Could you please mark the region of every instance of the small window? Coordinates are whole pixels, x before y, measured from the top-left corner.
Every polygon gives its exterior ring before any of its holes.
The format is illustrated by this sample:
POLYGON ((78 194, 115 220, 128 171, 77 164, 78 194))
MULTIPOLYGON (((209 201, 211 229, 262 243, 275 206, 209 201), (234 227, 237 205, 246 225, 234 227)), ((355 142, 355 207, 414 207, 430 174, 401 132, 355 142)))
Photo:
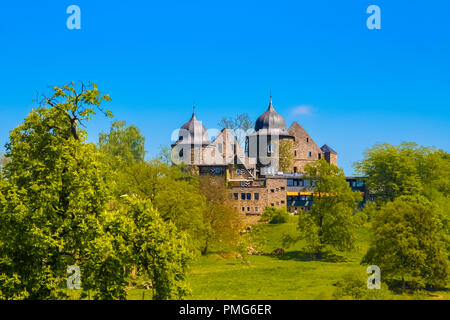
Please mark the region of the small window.
POLYGON ((181 149, 179 153, 179 157, 183 157, 183 149, 181 149))
POLYGON ((245 207, 242 207, 242 211, 245 211, 245 207))
POLYGON ((281 190, 284 191, 285 189, 285 187, 281 187, 281 190))
POLYGON ((216 174, 220 174, 221 173, 221 169, 220 168, 216 168, 215 170, 216 174))
POLYGON ((238 200, 238 193, 234 193, 234 199, 237 200, 238 200))
POLYGON ((307 137, 306 140, 307 143, 309 143, 309 137, 307 137))
POLYGON ((294 156, 297 156, 297 152, 298 151, 294 150, 294 156))
POLYGON ((247 207, 247 211, 250 211, 250 207, 247 207))
POLYGON ((274 189, 271 189, 271 192, 274 193, 275 192, 274 189))
POLYGON ((240 175, 241 174, 241 170, 239 169, 237 169, 236 172, 237 175, 240 175))
POLYGON ((272 153, 273 151, 272 146, 270 143, 268 146, 268 153, 272 153))
POLYGON ((274 203, 271 203, 271 206, 274 206, 274 203))
POLYGON ((254 193, 254 200, 259 200, 259 193, 254 193))
POLYGON ((241 181, 241 187, 245 187, 245 181, 241 181))
POLYGON ((245 193, 241 193, 241 200, 245 200, 245 195, 246 197, 245 193))
POLYGON ((283 200, 281 200, 281 204, 284 204, 286 202, 283 200))
POLYGON ((255 207, 255 212, 258 212, 258 207, 255 207))
POLYGON ((310 152, 308 152, 308 158, 311 158, 312 157, 312 153, 310 152))
POLYGON ((297 167, 294 167, 294 173, 297 173, 297 167))
POLYGON ((279 202, 276 202, 276 205, 279 205, 279 202))
POLYGON ((183 136, 179 136, 179 141, 182 141, 183 140, 183 136))
POLYGON ((318 153, 318 158, 320 161, 321 157, 321 153, 318 153))
POLYGON ((279 188, 276 188, 276 192, 279 192, 279 188))
POLYGON ((246 194, 247 200, 251 200, 251 193, 248 193, 246 194))

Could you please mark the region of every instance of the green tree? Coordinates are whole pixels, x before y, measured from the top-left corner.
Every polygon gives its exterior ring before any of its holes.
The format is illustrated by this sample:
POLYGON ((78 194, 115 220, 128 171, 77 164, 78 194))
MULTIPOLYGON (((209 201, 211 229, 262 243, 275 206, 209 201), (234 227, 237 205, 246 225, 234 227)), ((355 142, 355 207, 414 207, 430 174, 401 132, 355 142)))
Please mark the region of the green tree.
MULTIPOLYGON (((42 105, 31 112, 20 126, 12 130, 9 142, 6 147, 9 160, 4 169, 5 180, 0 183, 0 273, 6 275, 15 288, 15 295, 26 296, 31 299, 40 299, 53 298, 59 295, 58 285, 62 279, 66 278, 66 267, 72 264, 80 263, 88 249, 85 244, 101 237, 101 229, 98 223, 98 216, 102 214, 108 198, 107 184, 100 155, 94 145, 84 143, 86 132, 78 127, 79 123, 89 120, 95 109, 103 110, 100 105, 103 100, 110 100, 107 95, 101 95, 95 84, 89 86, 81 85, 81 90, 77 91, 74 83, 60 87, 55 87, 53 95, 49 97, 44 96, 42 105)), ((104 113, 110 115, 109 110, 104 113)))
POLYGON ((298 230, 300 234, 297 239, 286 237, 285 242, 287 244, 292 241, 305 240, 307 244, 306 250, 320 256, 327 249, 335 249, 341 251, 349 250, 355 248, 355 238, 354 234, 355 222, 353 216, 358 204, 362 198, 360 192, 353 192, 348 185, 343 170, 334 165, 328 163, 323 159, 309 164, 304 168, 308 178, 313 182, 314 187, 313 202, 309 213, 299 214, 298 230))
POLYGON ((188 232, 192 245, 198 247, 203 243, 204 229, 203 213, 206 205, 205 199, 199 192, 199 182, 197 176, 192 176, 183 166, 169 165, 160 161, 155 159, 148 162, 139 162, 125 168, 119 173, 117 191, 116 196, 125 195, 136 195, 143 199, 150 200, 160 214, 164 221, 172 221, 176 226, 180 230, 188 232))
POLYGON ((229 198, 230 194, 225 184, 225 181, 221 178, 210 176, 200 176, 200 192, 206 199, 206 204, 203 217, 205 226, 204 243, 202 250, 202 254, 206 254, 212 244, 219 244, 223 247, 237 248, 240 238, 240 232, 242 228, 242 223, 240 213, 233 207, 230 204, 229 198))
POLYGON ((133 125, 127 126, 125 121, 115 121, 112 126, 108 134, 103 132, 99 134, 99 140, 98 144, 100 151, 111 157, 110 162, 114 162, 114 167, 117 168, 130 165, 135 162, 140 162, 144 161, 145 153, 145 146, 144 148, 145 139, 141 134, 139 129, 133 125))
POLYGON ((441 150, 423 147, 419 147, 414 143, 402 143, 401 145, 379 144, 365 151, 363 160, 355 163, 356 170, 367 177, 367 185, 370 190, 378 201, 391 201, 401 195, 412 195, 420 193, 425 195, 433 189, 446 194, 450 194, 450 158, 449 154, 441 150))
POLYGON ((373 264, 379 266, 384 279, 393 286, 400 284, 403 290, 408 286, 412 288, 421 288, 427 285, 436 287, 445 286, 448 276, 448 258, 443 245, 443 236, 439 219, 435 212, 436 208, 432 203, 422 196, 402 196, 386 204, 373 216, 373 227, 374 233, 370 247, 362 262, 364 264, 373 264))

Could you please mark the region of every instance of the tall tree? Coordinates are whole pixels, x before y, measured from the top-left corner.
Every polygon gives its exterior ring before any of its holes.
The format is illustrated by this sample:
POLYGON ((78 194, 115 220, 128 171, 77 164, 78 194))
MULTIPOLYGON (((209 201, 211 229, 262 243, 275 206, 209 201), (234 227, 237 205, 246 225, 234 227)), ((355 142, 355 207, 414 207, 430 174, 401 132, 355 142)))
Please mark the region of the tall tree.
POLYGON ((443 244, 443 233, 439 226, 440 222, 435 212, 436 208, 432 203, 422 196, 402 196, 392 201, 387 203, 375 214, 373 223, 374 235, 369 249, 362 262, 366 264, 373 264, 379 266, 384 279, 393 286, 400 283, 404 292, 407 285, 416 289, 428 285, 437 287, 446 285, 449 271, 448 257, 443 244))
MULTIPOLYGON (((15 284, 16 292, 25 293, 31 299, 42 299, 55 297, 58 293, 57 287, 60 279, 66 278, 66 266, 77 263, 81 264, 88 248, 85 244, 101 237, 101 229, 98 223, 98 218, 104 210, 108 197, 108 191, 100 155, 94 145, 84 143, 87 133, 78 126, 89 120, 95 109, 103 110, 100 103, 104 100, 110 100, 107 95, 101 95, 95 84, 87 86, 83 84, 78 92, 74 83, 60 87, 55 87, 51 97, 44 96, 41 106, 31 112, 20 126, 11 131, 10 141, 6 147, 9 161, 4 168, 6 179, 0 186, 0 268, 0 273, 17 280, 15 284)), ((104 113, 110 115, 109 110, 104 113)))
POLYGON ((254 122, 252 121, 247 113, 243 113, 237 115, 234 117, 225 118, 227 117, 222 118, 218 124, 220 130, 225 128, 233 130, 236 140, 243 151, 245 147, 245 140, 246 136, 254 127, 254 122))
POLYGON ((450 158, 449 154, 441 150, 423 147, 419 147, 414 143, 403 143, 399 145, 379 144, 365 151, 363 160, 355 163, 356 170, 367 177, 367 186, 379 201, 391 201, 401 195, 427 194, 431 190, 436 190, 443 193, 450 194, 450 158))
POLYGON ((308 178, 313 182, 314 188, 313 203, 309 213, 301 214, 299 217, 298 229, 300 234, 297 238, 286 238, 286 243, 301 240, 306 240, 307 245, 306 250, 320 256, 327 248, 343 251, 354 248, 355 242, 354 230, 355 226, 353 214, 362 198, 360 193, 352 191, 348 185, 343 170, 334 165, 328 163, 323 159, 309 164, 304 168, 308 178))
POLYGON ((242 226, 242 222, 240 214, 235 208, 230 205, 230 194, 227 189, 224 180, 221 178, 210 176, 200 176, 200 193, 206 197, 206 207, 204 211, 205 231, 204 245, 201 252, 205 255, 213 243, 234 248, 238 245, 239 241, 240 233, 242 226))
POLYGON ((187 231, 190 237, 190 243, 197 247, 203 242, 204 229, 203 216, 205 205, 205 200, 198 190, 198 177, 190 175, 183 166, 169 165, 156 159, 151 161, 136 163, 124 169, 119 175, 117 196, 126 194, 130 196, 135 195, 152 202, 152 203, 159 212, 163 220, 173 222, 179 230, 187 231))
POLYGON ((114 121, 108 134, 103 132, 99 134, 99 140, 98 145, 100 150, 111 157, 116 164, 115 167, 120 167, 127 166, 135 162, 139 162, 144 161, 145 153, 145 146, 144 148, 145 139, 141 134, 139 129, 133 125, 127 126, 125 121, 114 121))

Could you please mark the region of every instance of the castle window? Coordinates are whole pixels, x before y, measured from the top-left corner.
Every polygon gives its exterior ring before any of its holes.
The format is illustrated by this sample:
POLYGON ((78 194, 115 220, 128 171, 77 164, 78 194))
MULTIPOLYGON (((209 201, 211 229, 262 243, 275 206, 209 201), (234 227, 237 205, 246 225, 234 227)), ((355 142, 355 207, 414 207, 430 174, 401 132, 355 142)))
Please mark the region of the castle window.
POLYGON ((281 200, 281 204, 284 204, 286 202, 283 200, 281 200))
POLYGON ((251 193, 247 193, 246 196, 247 196, 247 200, 251 200, 251 193))
POLYGON ((276 192, 279 192, 279 188, 276 188, 276 192))
POLYGON ((250 207, 247 207, 247 211, 250 211, 250 207))
POLYGON ((242 211, 245 211, 245 207, 242 207, 242 211))
POLYGON ((281 190, 284 191, 285 189, 285 187, 281 187, 281 190))
POLYGON ((306 140, 307 143, 309 143, 309 137, 307 137, 306 140))
POLYGON ((255 207, 255 212, 258 212, 258 207, 255 207))
POLYGON ((179 153, 179 157, 183 157, 183 149, 181 149, 179 153))
POLYGON ((234 193, 234 199, 237 200, 238 200, 238 193, 234 193))
POLYGON ((294 173, 297 173, 297 167, 294 167, 294 173))
POLYGON ((318 159, 321 159, 321 155, 322 154, 318 153, 318 159))
POLYGON ((297 151, 295 150, 293 152, 295 157, 296 155, 297 157, 297 151))
POLYGON ((275 193, 274 189, 271 189, 272 194, 274 191, 275 193))
POLYGON ((274 203, 271 203, 271 206, 274 206, 274 203))
POLYGON ((254 193, 254 200, 259 200, 259 193, 254 193))
POLYGON ((279 202, 276 202, 276 205, 279 205, 279 202))
POLYGON ((245 193, 241 193, 241 200, 245 200, 245 198, 246 194, 245 193))

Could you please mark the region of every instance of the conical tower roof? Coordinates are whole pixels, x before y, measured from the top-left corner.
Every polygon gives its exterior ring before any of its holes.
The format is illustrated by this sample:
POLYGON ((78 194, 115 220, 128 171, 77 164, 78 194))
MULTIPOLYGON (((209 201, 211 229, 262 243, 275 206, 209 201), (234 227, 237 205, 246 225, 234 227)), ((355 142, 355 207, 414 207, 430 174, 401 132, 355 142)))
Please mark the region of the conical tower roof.
POLYGON ((195 104, 194 106, 193 112, 189 121, 184 124, 180 129, 179 136, 184 138, 179 138, 178 143, 186 143, 198 145, 209 145, 210 143, 208 136, 207 129, 203 125, 201 121, 197 120, 195 112, 195 104))

